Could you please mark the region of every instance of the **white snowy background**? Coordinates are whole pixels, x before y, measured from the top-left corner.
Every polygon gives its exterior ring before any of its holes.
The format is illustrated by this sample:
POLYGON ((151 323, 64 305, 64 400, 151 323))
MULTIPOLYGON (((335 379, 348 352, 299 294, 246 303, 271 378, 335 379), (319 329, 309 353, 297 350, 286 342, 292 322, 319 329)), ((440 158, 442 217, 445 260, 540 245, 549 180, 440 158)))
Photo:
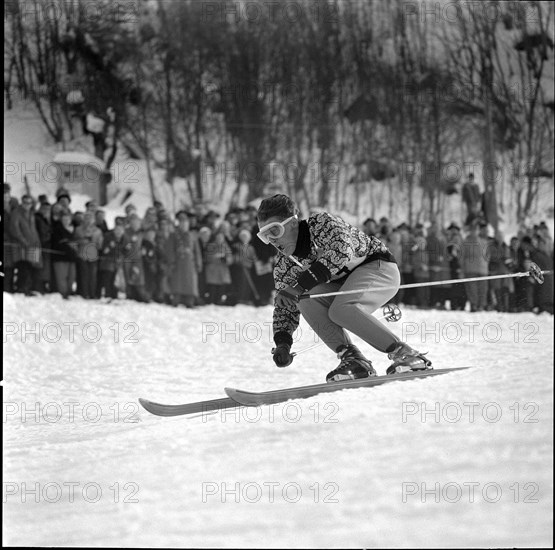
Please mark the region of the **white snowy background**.
MULTIPOLYGON (((59 295, 29 298, 4 293, 4 544, 21 546, 296 547, 549 547, 552 539, 553 317, 548 315, 405 310, 402 321, 389 327, 412 344, 428 352, 436 368, 471 366, 475 368, 427 379, 392 383, 380 387, 339 392, 269 407, 233 409, 209 415, 166 418, 150 415, 137 404, 138 397, 174 404, 224 397, 224 386, 261 390, 321 382, 338 361, 323 344, 299 355, 288 369, 275 369, 270 354, 271 307, 204 307, 195 310, 129 302, 106 304, 74 298, 64 303, 59 295)), ((298 351, 314 344, 314 334, 302 323, 294 348, 298 351)), ((361 343, 381 375, 389 360, 361 343)))

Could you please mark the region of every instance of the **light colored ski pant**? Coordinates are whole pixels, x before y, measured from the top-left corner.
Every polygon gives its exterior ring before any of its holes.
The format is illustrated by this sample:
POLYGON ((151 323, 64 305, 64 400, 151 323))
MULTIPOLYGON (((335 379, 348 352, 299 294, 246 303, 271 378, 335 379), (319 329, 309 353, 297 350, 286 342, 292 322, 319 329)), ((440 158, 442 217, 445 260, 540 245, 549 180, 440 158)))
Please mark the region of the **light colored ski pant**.
POLYGON ((299 302, 300 313, 323 342, 335 352, 338 345, 352 343, 346 331, 350 331, 381 352, 384 352, 401 340, 386 327, 385 322, 378 319, 371 314, 385 304, 396 294, 400 283, 400 275, 398 267, 395 263, 378 260, 357 267, 348 277, 342 285, 332 281, 317 286, 310 290, 309 295, 339 291, 364 290, 364 292, 351 294, 318 298, 304 299, 299 302))

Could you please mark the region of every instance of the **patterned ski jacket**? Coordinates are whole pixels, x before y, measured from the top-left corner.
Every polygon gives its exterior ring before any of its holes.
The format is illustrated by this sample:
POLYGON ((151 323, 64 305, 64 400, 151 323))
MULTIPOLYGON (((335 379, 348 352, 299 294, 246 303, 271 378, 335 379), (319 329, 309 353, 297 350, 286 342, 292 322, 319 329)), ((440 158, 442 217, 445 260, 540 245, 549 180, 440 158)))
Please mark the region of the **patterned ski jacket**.
MULTIPOLYGON (((311 215, 307 220, 300 221, 297 243, 293 256, 303 264, 302 268, 286 256, 279 254, 274 270, 275 289, 279 291, 297 283, 307 291, 322 283, 344 279, 359 265, 376 260, 395 262, 394 257, 384 243, 375 237, 367 235, 362 231, 330 213, 323 212, 311 215)), ((285 343, 292 344, 292 335, 298 326, 300 317, 300 312, 297 306, 290 307, 279 307, 274 302, 273 323, 274 340, 276 344, 285 343)))

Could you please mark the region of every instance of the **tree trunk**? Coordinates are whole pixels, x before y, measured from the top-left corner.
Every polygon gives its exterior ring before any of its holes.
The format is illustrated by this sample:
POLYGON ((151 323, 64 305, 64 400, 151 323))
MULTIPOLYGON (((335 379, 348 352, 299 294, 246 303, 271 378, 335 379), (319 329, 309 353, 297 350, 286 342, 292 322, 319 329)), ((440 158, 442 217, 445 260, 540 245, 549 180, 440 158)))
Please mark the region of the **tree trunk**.
POLYGON ((486 212, 485 213, 488 222, 496 231, 498 228, 498 218, 496 192, 495 186, 498 174, 493 141, 493 131, 492 110, 491 103, 489 98, 494 97, 491 93, 492 80, 489 69, 486 73, 486 82, 483 82, 483 86, 485 113, 486 117, 484 131, 485 150, 483 172, 485 191, 484 199, 486 212))

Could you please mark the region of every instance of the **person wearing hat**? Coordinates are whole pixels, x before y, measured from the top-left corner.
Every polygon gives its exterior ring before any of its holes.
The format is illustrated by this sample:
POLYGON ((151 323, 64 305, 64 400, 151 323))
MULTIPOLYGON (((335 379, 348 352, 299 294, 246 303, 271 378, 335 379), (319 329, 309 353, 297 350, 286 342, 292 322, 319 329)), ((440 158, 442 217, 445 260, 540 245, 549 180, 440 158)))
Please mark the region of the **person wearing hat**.
POLYGON ((57 203, 61 205, 64 209, 66 212, 71 213, 70 205, 71 199, 69 194, 67 191, 60 189, 56 196, 57 200, 57 203))
POLYGON ((198 216, 196 212, 192 211, 187 211, 187 215, 189 219, 190 229, 190 231, 194 232, 198 234, 199 224, 198 216))
POLYGON ((376 372, 371 363, 352 342, 348 332, 353 333, 382 353, 387 353, 392 362, 387 370, 388 374, 429 368, 431 362, 392 333, 384 324, 371 314, 385 304, 396 294, 400 283, 399 269, 390 251, 379 239, 370 236, 336 216, 326 212, 313 213, 306 219, 299 219, 299 211, 287 195, 277 194, 262 201, 258 210, 258 236, 263 242, 271 244, 280 252, 274 271, 276 293, 274 302, 273 325, 274 342, 273 359, 278 367, 286 367, 292 363, 292 335, 298 326, 301 315, 330 349, 335 352, 340 360, 338 367, 328 373, 326 382, 375 376, 376 372), (354 294, 347 294, 301 300, 299 296, 341 291, 361 291, 354 294))
POLYGON ((125 210, 126 228, 129 227, 131 219, 135 216, 138 217, 137 210, 137 208, 131 203, 130 203, 125 206, 124 212, 125 210))
POLYGON ((214 232, 217 228, 218 224, 218 220, 220 216, 216 211, 210 210, 204 217, 202 221, 202 224, 208 226, 214 232))
POLYGON ((157 230, 158 216, 156 209, 153 207, 148 207, 145 212, 142 222, 142 231, 145 232, 150 229, 157 230))

